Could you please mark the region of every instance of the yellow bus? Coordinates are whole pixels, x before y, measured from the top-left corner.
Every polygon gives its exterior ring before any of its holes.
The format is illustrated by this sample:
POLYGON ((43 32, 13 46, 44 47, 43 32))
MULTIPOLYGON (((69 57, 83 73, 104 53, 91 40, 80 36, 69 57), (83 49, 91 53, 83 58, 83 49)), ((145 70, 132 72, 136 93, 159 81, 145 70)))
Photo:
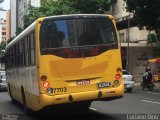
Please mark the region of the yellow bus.
POLYGON ((97 100, 111 100, 123 97, 124 93, 124 86, 122 78, 122 70, 121 57, 120 44, 118 38, 114 17, 110 15, 94 14, 75 14, 73 15, 62 15, 39 18, 27 28, 6 46, 5 54, 6 56, 6 72, 9 94, 12 101, 18 101, 24 105, 25 110, 29 108, 34 111, 40 110, 48 106, 59 104, 76 104, 88 109, 92 101, 97 100))

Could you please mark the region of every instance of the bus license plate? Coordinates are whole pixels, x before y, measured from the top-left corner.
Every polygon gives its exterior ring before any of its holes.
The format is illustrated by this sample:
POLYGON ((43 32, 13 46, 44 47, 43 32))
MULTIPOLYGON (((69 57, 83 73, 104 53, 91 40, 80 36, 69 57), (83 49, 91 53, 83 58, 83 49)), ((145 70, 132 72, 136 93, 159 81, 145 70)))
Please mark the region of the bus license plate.
POLYGON ((76 81, 76 83, 77 85, 81 85, 90 84, 90 80, 79 80, 81 81, 76 81))
POLYGON ((102 82, 104 83, 99 83, 98 86, 98 88, 103 88, 110 87, 111 84, 108 82, 102 82))

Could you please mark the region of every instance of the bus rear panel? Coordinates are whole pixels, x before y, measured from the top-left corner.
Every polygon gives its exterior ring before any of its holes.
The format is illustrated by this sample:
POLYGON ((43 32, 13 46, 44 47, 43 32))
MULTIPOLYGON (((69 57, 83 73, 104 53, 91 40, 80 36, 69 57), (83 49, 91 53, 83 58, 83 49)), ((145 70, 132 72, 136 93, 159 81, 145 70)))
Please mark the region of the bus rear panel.
POLYGON ((106 98, 106 100, 118 98, 123 96, 124 92, 124 88, 122 78, 122 73, 120 49, 113 17, 109 16, 99 15, 79 15, 77 16, 58 17, 54 17, 44 18, 40 23, 40 28, 39 53, 38 59, 39 63, 38 68, 39 81, 41 97, 41 104, 43 107, 48 105, 66 103, 70 102, 91 101, 98 99, 106 98))

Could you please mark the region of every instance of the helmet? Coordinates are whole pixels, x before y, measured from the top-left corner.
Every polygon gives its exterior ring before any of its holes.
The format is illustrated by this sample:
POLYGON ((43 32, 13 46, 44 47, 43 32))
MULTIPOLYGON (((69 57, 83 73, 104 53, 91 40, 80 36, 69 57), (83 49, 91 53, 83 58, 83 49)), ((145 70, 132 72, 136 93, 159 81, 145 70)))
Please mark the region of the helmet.
POLYGON ((147 66, 145 71, 147 72, 150 71, 150 68, 148 67, 147 66))

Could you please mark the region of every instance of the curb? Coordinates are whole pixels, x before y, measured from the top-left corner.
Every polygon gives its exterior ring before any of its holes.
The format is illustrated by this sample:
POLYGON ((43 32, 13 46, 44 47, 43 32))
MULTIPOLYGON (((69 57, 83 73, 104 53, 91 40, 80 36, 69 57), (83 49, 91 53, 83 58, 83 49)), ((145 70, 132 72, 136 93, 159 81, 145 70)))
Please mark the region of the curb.
MULTIPOLYGON (((160 83, 154 83, 155 86, 154 89, 159 90, 160 90, 160 83)), ((134 87, 136 87, 140 88, 141 83, 134 83, 134 87)))

